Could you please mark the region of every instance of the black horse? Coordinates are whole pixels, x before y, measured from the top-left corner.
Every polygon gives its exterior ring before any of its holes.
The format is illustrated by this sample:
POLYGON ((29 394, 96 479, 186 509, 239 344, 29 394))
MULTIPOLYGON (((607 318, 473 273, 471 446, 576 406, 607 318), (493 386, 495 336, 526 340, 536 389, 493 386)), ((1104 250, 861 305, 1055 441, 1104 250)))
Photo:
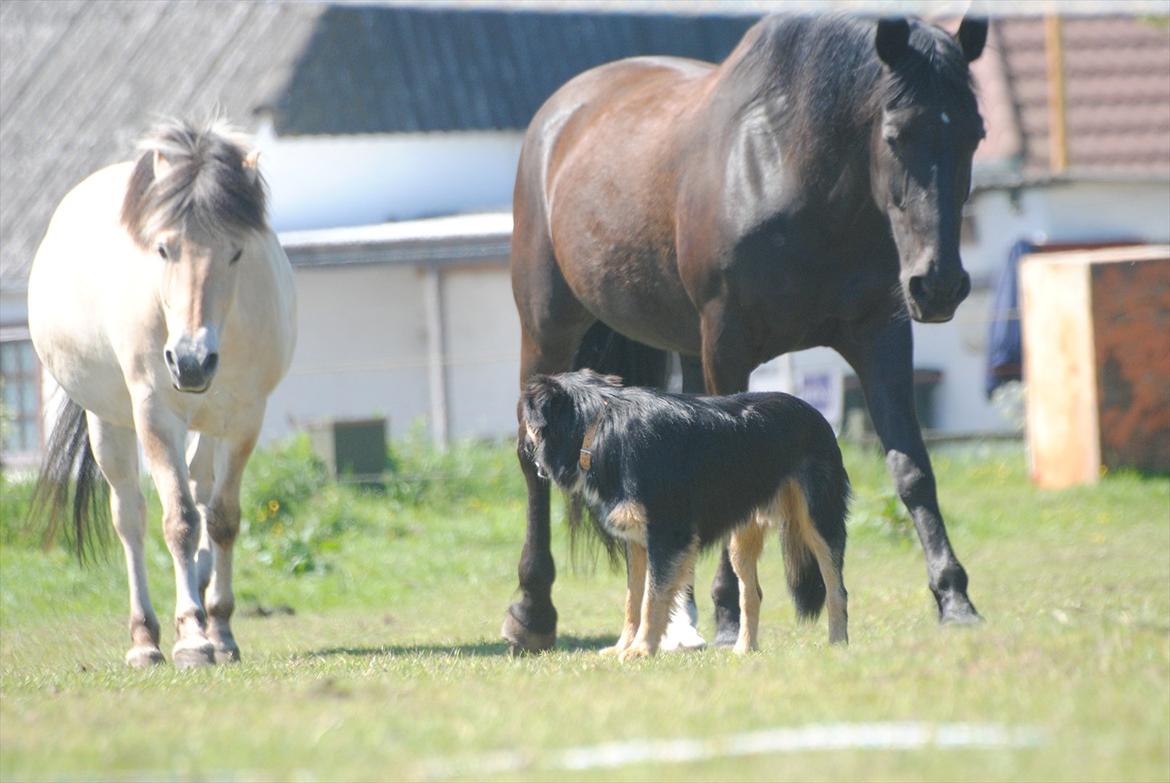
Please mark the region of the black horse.
MULTIPOLYGON (((521 381, 585 364, 639 384, 661 379, 664 350, 683 355, 685 390, 721 394, 743 391, 755 366, 785 352, 816 346, 832 346, 852 365, 861 382, 892 478, 915 523, 925 554, 929 581, 942 622, 974 622, 979 616, 967 596, 968 576, 951 548, 936 498, 936 485, 913 405, 911 320, 947 322, 971 289, 959 255, 960 214, 969 191, 973 153, 984 134, 968 65, 980 55, 988 33, 986 20, 964 19, 956 36, 919 21, 779 16, 759 21, 721 65, 664 57, 627 59, 587 71, 563 86, 536 114, 525 137, 515 188, 511 273, 522 329, 521 381), (638 361, 640 368, 611 361, 613 354, 638 361)), ((556 571, 549 547, 549 488, 521 447, 520 460, 529 490, 528 528, 519 570, 521 598, 508 609, 502 633, 515 649, 534 650, 553 646, 557 617, 550 595, 556 571)), ((717 643, 736 639, 739 590, 725 552, 712 591, 716 607, 717 643)))

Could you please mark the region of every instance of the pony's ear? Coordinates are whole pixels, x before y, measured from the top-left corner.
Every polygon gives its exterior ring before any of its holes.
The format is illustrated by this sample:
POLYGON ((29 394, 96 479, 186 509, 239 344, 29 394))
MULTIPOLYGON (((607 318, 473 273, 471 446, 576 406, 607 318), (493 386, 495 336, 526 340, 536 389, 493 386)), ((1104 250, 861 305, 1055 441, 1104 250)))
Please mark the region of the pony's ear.
POLYGON ((958 42, 967 61, 972 62, 978 59, 983 52, 987 39, 989 26, 987 19, 978 17, 965 17, 962 21, 956 35, 958 42))
POLYGON ((242 161, 242 165, 245 173, 254 185, 258 179, 259 175, 258 163, 261 152, 257 149, 253 149, 245 155, 242 161))
POLYGON ((888 65, 893 66, 905 55, 909 48, 910 27, 908 21, 902 18, 883 18, 878 20, 874 41, 876 50, 880 59, 888 65))

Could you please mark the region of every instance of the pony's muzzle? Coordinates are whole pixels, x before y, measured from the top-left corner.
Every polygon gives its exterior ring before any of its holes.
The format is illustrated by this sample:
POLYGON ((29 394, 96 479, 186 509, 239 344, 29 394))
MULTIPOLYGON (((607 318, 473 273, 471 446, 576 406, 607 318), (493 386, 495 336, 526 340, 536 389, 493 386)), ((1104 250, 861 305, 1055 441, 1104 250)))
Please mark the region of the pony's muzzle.
POLYGON ((167 348, 163 354, 175 389, 183 392, 198 393, 207 391, 218 367, 218 352, 203 349, 187 350, 167 348))

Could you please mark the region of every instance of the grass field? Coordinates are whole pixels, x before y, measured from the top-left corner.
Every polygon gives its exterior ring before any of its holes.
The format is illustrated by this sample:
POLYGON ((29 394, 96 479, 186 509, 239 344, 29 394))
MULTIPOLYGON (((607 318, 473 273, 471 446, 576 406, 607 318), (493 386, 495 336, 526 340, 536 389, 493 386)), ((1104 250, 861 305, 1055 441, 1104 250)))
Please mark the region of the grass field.
MULTIPOLYGON (((238 558, 236 635, 245 657, 241 665, 189 672, 124 669, 126 588, 120 553, 83 570, 59 547, 45 554, 19 522, 25 487, 5 484, 0 569, 0 779, 85 779, 352 780, 434 778, 762 780, 850 779, 865 780, 1167 780, 1170 776, 1170 479, 1111 475, 1095 488, 1041 492, 1028 484, 1022 451, 1015 447, 935 449, 935 464, 950 534, 972 577, 972 597, 988 621, 974 630, 937 628, 919 550, 892 498, 880 456, 853 449, 846 454, 856 493, 845 575, 850 594, 850 648, 828 649, 824 624, 797 626, 785 591, 777 545, 771 541, 762 563, 761 652, 739 659, 722 649, 623 664, 596 655, 619 631, 624 575, 571 570, 562 525, 557 525, 559 644, 555 653, 513 660, 496 635, 513 590, 524 516, 521 483, 509 449, 480 446, 441 457, 416 447, 397 462, 405 478, 380 496, 338 488, 287 455, 262 455, 249 476, 248 525, 238 558), (565 770, 564 749, 618 741, 717 737, 769 729, 879 721, 990 723, 1029 733, 1037 742, 1025 747, 874 749, 763 753, 671 764, 642 761, 600 769, 565 770)), ((155 517, 149 551, 154 603, 164 617, 174 608, 172 578, 155 517)), ((711 633, 708 586, 715 563, 709 554, 699 565, 701 629, 711 633)), ((164 618, 164 653, 174 639, 164 618)))

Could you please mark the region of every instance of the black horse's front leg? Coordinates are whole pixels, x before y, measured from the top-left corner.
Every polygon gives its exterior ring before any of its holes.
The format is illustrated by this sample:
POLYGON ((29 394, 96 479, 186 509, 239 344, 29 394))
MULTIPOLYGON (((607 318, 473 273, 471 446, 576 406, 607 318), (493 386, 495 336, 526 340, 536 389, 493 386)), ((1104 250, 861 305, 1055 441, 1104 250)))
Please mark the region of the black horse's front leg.
POLYGON ((924 551, 930 588, 937 602, 940 622, 963 624, 978 622, 981 618, 967 595, 968 577, 952 548, 939 507, 935 479, 914 406, 911 325, 904 321, 888 325, 871 341, 863 345, 849 346, 840 351, 857 372, 877 434, 885 450, 887 467, 900 497, 911 515, 924 551))
POLYGON ((521 598, 509 607, 500 633, 509 644, 513 654, 549 650, 556 644, 557 613, 551 600, 551 591, 555 576, 555 565, 550 548, 550 488, 548 482, 538 476, 536 466, 528 454, 521 434, 518 456, 527 483, 528 495, 528 510, 526 536, 518 569, 521 598))
MULTIPOLYGON (((711 589, 711 596, 713 601, 716 633, 714 641, 715 646, 728 647, 734 646, 738 638, 740 616, 738 579, 731 565, 727 546, 724 545, 711 589)), ((702 362, 698 357, 680 356, 680 364, 682 372, 682 391, 688 394, 703 394, 707 391, 702 362)), ((688 599, 693 603, 693 589, 688 599)))

